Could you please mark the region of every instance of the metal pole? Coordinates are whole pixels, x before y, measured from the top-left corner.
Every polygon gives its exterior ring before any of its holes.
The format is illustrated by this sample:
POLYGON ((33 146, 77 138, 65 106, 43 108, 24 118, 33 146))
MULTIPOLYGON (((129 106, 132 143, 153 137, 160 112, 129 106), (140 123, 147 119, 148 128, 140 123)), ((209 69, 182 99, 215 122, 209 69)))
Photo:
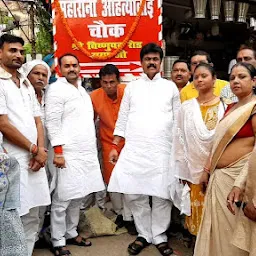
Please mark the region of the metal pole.
MULTIPOLYGON (((16 18, 15 17, 7 5, 4 0, 1 0, 9 12, 12 16, 15 21, 16 21, 16 18)), ((24 35, 27 39, 29 41, 30 41, 28 37, 22 27, 20 27, 20 28, 24 35)))
POLYGON ((32 53, 31 51, 32 59, 34 59, 36 58, 36 47, 35 30, 35 15, 34 4, 35 3, 31 2, 30 13, 30 17, 31 33, 32 37, 30 41, 31 43, 32 53))

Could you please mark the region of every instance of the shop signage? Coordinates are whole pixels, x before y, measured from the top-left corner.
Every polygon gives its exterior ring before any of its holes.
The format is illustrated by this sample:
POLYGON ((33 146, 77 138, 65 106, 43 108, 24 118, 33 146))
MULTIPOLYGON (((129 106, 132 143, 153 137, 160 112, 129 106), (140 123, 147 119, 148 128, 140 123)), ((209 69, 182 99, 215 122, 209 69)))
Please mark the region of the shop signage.
POLYGON ((55 53, 56 59, 62 55, 69 52, 74 54, 79 58, 81 65, 81 75, 88 77, 93 77, 97 75, 101 67, 108 63, 113 63, 119 68, 122 75, 129 74, 138 75, 142 72, 139 55, 142 46, 147 43, 152 42, 161 43, 162 37, 162 15, 161 10, 162 0, 52 0, 54 29, 54 41, 55 53))

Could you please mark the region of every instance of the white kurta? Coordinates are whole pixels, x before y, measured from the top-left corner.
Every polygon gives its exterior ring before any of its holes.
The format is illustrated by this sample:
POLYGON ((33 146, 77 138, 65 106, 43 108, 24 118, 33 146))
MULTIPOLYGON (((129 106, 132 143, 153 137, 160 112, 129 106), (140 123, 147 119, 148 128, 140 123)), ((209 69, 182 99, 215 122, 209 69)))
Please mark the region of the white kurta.
POLYGON ((101 191, 105 189, 97 156, 96 140, 93 109, 90 97, 80 84, 77 88, 71 84, 64 78, 59 78, 58 81, 50 85, 46 93, 46 101, 45 106, 46 116, 46 126, 49 138, 52 146, 63 145, 64 156, 66 163, 66 168, 62 169, 56 168, 56 177, 53 181, 55 186, 55 192, 57 192, 60 200, 65 201, 83 197, 93 192, 101 191))
MULTIPOLYGON (((30 141, 35 144, 37 144, 37 130, 34 117, 40 116, 40 112, 35 94, 34 89, 26 79, 20 76, 20 87, 19 89, 11 79, 11 75, 0 68, 0 114, 7 115, 10 122, 13 125, 30 141)), ((44 167, 37 172, 31 171, 28 167, 30 155, 27 151, 16 146, 4 138, 3 145, 9 155, 15 157, 19 162, 21 174, 20 179, 20 201, 21 207, 19 212, 21 216, 27 214, 31 208, 50 204, 50 198, 47 178, 44 167)))
POLYGON ((111 192, 117 192, 127 194, 141 194, 154 196, 169 199, 168 187, 170 171, 169 164, 172 146, 173 127, 180 104, 179 92, 176 86, 173 82, 161 78, 159 73, 151 80, 145 75, 137 81, 132 82, 126 87, 120 108, 114 134, 125 138, 126 142, 112 173, 108 189, 111 192))

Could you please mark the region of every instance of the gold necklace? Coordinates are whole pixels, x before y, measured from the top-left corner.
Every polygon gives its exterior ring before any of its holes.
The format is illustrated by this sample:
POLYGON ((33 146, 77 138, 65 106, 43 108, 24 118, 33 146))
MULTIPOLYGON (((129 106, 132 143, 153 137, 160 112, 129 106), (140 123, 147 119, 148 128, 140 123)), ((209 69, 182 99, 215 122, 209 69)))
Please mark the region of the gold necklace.
POLYGON ((213 97, 206 101, 202 102, 201 103, 199 99, 197 99, 200 105, 203 105, 209 102, 210 102, 216 98, 218 96, 213 95, 213 97))

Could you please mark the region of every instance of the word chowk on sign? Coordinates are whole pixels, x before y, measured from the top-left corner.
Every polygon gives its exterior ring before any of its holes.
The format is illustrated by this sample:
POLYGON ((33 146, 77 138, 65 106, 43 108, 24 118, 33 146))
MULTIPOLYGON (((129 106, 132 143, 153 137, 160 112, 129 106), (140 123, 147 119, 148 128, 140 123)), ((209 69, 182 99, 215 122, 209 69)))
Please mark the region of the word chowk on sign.
POLYGON ((67 52, 73 53, 79 58, 81 65, 81 74, 86 77, 93 77, 97 75, 101 67, 107 63, 115 64, 119 69, 122 75, 128 74, 139 75, 142 71, 139 56, 140 50, 144 44, 151 42, 161 43, 162 39, 162 8, 162 0, 52 0, 52 4, 54 24, 54 47, 56 58, 67 52))

